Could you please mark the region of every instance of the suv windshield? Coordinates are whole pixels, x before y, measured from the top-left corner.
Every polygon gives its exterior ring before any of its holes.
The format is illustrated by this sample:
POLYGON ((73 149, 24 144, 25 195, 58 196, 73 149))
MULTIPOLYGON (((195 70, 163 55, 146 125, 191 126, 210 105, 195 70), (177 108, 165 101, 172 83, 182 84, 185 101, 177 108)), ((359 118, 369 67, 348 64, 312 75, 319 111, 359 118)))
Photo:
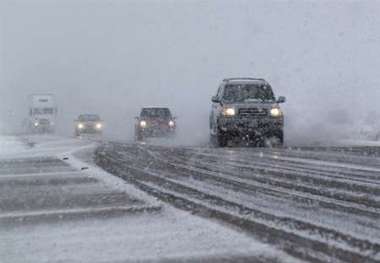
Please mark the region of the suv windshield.
POLYGON ((226 85, 223 96, 223 100, 230 103, 237 102, 260 101, 274 101, 275 99, 271 87, 267 85, 263 84, 254 84, 251 83, 247 84, 234 84, 226 85))
POLYGON ((141 113, 141 117, 154 118, 167 118, 165 119, 171 118, 171 114, 169 109, 167 108, 144 108, 141 113))
POLYGON ((79 118, 80 121, 99 121, 100 119, 101 118, 97 115, 90 114, 86 115, 80 115, 79 118))

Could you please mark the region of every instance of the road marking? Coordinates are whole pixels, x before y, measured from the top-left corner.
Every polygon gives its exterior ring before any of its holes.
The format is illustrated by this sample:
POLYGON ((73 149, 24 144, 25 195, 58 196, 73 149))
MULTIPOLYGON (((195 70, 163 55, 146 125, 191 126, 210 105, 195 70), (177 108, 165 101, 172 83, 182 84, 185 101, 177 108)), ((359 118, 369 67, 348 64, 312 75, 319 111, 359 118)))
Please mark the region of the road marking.
POLYGON ((162 206, 137 206, 131 205, 133 206, 113 206, 93 208, 83 208, 67 209, 45 210, 41 210, 30 212, 21 212, 0 214, 0 220, 13 219, 22 221, 27 218, 36 217, 63 216, 61 217, 72 215, 98 214, 102 213, 107 214, 111 212, 141 212, 149 210, 160 210, 162 206))
POLYGON ((58 172, 50 172, 38 173, 34 173, 14 174, 10 174, 0 175, 0 181, 3 179, 7 180, 8 179, 14 179, 34 177, 47 177, 51 176, 54 177, 59 176, 63 176, 74 177, 70 175, 81 175, 85 176, 84 174, 79 171, 62 171, 58 172))

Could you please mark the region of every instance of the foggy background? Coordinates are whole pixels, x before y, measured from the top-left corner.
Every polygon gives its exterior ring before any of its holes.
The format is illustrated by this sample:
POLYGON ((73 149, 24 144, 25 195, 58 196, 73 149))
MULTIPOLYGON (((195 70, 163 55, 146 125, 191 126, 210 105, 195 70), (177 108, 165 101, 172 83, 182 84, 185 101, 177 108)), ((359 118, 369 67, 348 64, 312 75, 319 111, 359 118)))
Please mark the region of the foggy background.
POLYGON ((272 86, 276 95, 285 95, 288 101, 282 106, 286 115, 286 139, 292 143, 298 143, 354 137, 357 130, 364 125, 379 126, 380 70, 380 1, 374 1, 192 1, 50 0, 0 1, 0 130, 18 129, 23 119, 27 117, 27 96, 32 93, 48 92, 56 95, 59 110, 58 133, 64 135, 73 135, 73 120, 81 113, 99 113, 106 123, 105 134, 109 139, 133 139, 134 118, 142 106, 169 106, 178 120, 180 139, 185 143, 200 143, 208 140, 208 119, 211 98, 222 79, 227 77, 248 76, 265 78, 272 86))

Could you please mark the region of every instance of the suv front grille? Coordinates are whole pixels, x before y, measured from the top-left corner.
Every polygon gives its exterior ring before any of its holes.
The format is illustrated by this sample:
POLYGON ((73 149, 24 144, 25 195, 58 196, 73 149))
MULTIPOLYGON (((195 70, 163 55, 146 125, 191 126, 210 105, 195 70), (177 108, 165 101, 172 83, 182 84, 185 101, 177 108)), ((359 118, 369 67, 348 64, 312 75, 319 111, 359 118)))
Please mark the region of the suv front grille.
POLYGON ((49 125, 50 123, 51 122, 47 119, 40 119, 39 122, 39 124, 44 125, 49 125))
POLYGON ((253 108, 241 108, 243 109, 239 109, 239 116, 244 117, 257 117, 266 116, 268 115, 268 111, 267 109, 253 108))

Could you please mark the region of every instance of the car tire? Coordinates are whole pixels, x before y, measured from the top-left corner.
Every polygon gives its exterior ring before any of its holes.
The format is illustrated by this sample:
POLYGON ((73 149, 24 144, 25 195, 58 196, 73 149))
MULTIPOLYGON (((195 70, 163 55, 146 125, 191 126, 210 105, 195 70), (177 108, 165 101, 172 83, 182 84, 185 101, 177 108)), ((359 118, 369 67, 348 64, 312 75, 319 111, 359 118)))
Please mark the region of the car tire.
POLYGON ((283 131, 280 131, 277 137, 279 140, 279 146, 283 146, 284 142, 284 135, 283 131))
POLYGON ((213 147, 217 147, 218 146, 217 143, 216 136, 211 134, 210 135, 210 146, 213 147))
POLYGON ((136 132, 135 136, 135 140, 138 142, 139 142, 143 141, 143 137, 141 133, 140 132, 136 132))
POLYGON ((282 147, 284 143, 284 138, 283 131, 278 131, 265 139, 263 147, 282 147))
POLYGON ((216 142, 216 146, 219 147, 226 147, 228 142, 227 135, 225 133, 218 129, 217 132, 216 137, 215 135, 216 142))

